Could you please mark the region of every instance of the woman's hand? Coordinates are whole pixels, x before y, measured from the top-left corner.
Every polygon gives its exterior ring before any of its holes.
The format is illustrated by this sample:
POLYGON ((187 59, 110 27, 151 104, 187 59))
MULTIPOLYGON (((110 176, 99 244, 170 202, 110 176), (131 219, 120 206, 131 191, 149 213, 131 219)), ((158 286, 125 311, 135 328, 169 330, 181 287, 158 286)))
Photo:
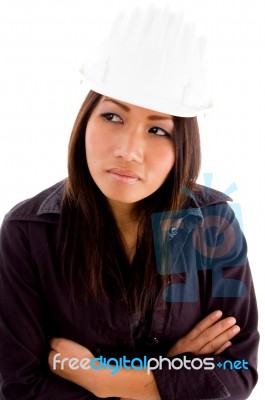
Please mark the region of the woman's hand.
POLYGON ((201 321, 186 335, 177 341, 171 348, 167 354, 167 356, 174 356, 183 353, 190 352, 196 355, 211 354, 217 355, 224 351, 228 347, 232 344, 230 341, 235 335, 239 333, 240 329, 236 324, 236 319, 232 317, 229 317, 219 321, 222 316, 222 312, 218 310, 210 314, 201 321))
POLYGON ((91 360, 86 362, 87 367, 93 358, 94 360, 94 355, 85 347, 71 340, 63 338, 53 338, 50 342, 51 350, 49 354, 48 359, 49 366, 52 372, 59 376, 63 378, 71 381, 75 383, 96 394, 97 392, 96 380, 90 375, 91 368, 85 369, 80 367, 80 361, 86 359, 91 360))

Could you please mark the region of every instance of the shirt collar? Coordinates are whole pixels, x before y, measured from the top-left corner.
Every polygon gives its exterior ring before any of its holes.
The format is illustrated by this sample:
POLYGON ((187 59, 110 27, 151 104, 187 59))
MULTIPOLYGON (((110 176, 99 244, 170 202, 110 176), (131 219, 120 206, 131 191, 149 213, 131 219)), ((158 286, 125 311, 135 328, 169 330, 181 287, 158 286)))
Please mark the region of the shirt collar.
MULTIPOLYGON (((184 189, 184 192, 190 200, 188 206, 189 211, 185 210, 185 214, 191 214, 196 216, 203 219, 201 208, 207 206, 216 204, 222 202, 229 201, 233 201, 230 197, 223 193, 205 186, 199 185, 197 184, 193 192, 187 189, 184 189)), ((41 204, 38 210, 37 215, 48 214, 60 214, 61 209, 61 205, 66 183, 66 179, 59 183, 56 189, 50 194, 45 199, 41 204)))
POLYGON ((38 216, 44 214, 60 214, 61 210, 61 206, 63 195, 64 193, 66 180, 61 181, 58 186, 50 195, 49 194, 41 204, 38 210, 37 214, 38 216))

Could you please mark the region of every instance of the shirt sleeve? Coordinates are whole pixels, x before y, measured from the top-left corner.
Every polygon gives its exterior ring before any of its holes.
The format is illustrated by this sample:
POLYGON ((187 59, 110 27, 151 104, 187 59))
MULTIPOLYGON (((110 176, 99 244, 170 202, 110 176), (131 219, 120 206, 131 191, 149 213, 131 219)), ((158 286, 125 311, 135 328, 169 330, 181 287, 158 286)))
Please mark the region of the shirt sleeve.
POLYGON ((190 360, 197 358, 203 359, 212 356, 214 365, 213 370, 199 369, 192 369, 188 370, 184 368, 178 370, 170 369, 167 365, 153 371, 157 386, 162 400, 220 399, 242 400, 248 398, 257 381, 257 354, 259 335, 257 330, 258 316, 256 300, 251 273, 248 262, 246 241, 233 211, 228 204, 223 204, 216 209, 210 208, 204 216, 204 227, 201 223, 196 234, 200 239, 200 249, 202 264, 208 267, 198 272, 203 292, 201 296, 202 306, 202 318, 217 309, 223 310, 223 317, 234 316, 241 329, 240 333, 232 340, 232 345, 221 354, 217 356, 211 355, 198 356, 191 354, 175 356, 182 359, 186 357, 190 360), (208 241, 204 240, 208 232, 208 241))
POLYGON ((27 222, 6 219, 2 224, 0 242, 0 379, 0 398, 8 400, 14 399, 27 400, 33 399, 44 400, 72 399, 85 400, 99 399, 95 395, 72 383, 53 374, 48 367, 48 355, 49 349, 48 338, 45 332, 45 305, 42 298, 37 276, 31 256, 27 232, 28 227, 27 222))

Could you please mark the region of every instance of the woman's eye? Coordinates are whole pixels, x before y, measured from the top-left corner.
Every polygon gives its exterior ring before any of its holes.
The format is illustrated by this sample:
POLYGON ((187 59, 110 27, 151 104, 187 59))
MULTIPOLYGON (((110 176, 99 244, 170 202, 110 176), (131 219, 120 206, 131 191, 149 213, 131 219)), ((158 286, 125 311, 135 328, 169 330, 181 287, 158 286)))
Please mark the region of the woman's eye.
POLYGON ((118 115, 111 113, 106 113, 102 114, 103 117, 104 118, 109 121, 114 122, 122 122, 122 120, 118 115))
POLYGON ((149 132, 154 134, 158 136, 166 136, 170 137, 171 135, 163 129, 158 127, 154 127, 150 129, 149 132))

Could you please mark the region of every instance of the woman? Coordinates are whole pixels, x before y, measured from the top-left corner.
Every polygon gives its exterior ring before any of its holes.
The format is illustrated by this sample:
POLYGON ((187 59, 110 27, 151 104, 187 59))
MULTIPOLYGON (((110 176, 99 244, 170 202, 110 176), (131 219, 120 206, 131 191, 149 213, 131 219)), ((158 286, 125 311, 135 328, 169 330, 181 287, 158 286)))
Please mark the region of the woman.
MULTIPOLYGON (((211 398, 225 398, 242 399, 248 396, 256 381, 255 359, 258 336, 256 329, 257 317, 255 300, 243 236, 223 194, 212 190, 208 191, 195 184, 200 164, 199 134, 196 118, 180 118, 138 107, 91 91, 80 110, 72 134, 69 150, 69 178, 16 207, 6 216, 1 235, 1 352, 2 398, 74 399, 102 397, 123 397, 136 399, 211 398), (114 375, 107 369, 93 370, 71 369, 68 364, 54 368, 54 357, 58 352, 62 358, 123 357, 148 357, 188 355, 190 359, 212 354, 216 365, 225 360, 246 360, 249 369, 224 370, 170 369, 166 366, 149 374, 144 371, 123 368, 114 375), (172 210, 186 210, 178 229, 179 236, 185 234, 180 243, 178 235, 172 238, 175 259, 180 254, 182 266, 180 272, 173 270, 158 274, 153 243, 159 232, 152 231, 151 214, 172 210), (238 282, 248 289, 243 296, 238 287, 230 296, 215 296, 214 291, 213 267, 217 271, 228 266, 225 277, 238 282), (217 242, 206 250, 198 245, 198 236, 202 240, 201 221, 209 225, 206 230, 215 229, 215 239, 223 235, 225 242, 230 242, 237 234, 233 246, 220 256, 220 246, 217 242), (180 299, 165 299, 165 292, 174 282, 177 294, 181 284, 187 296, 180 299), (183 284, 193 269, 199 279, 196 285, 183 284), (48 351, 50 372, 47 367, 48 351), (190 232, 185 233, 188 225, 190 232)), ((164 231, 170 231, 172 223, 180 218, 166 216, 164 231)))
MULTIPOLYGON (((219 399, 224 398, 243 399, 248 397, 257 380, 256 357, 258 340, 256 303, 251 275, 247 260, 245 239, 224 194, 196 184, 200 165, 200 140, 194 104, 198 94, 186 96, 193 86, 184 87, 184 96, 174 91, 182 100, 175 109, 176 100, 161 104, 162 94, 149 96, 158 83, 168 93, 168 72, 154 82, 151 67, 135 92, 126 74, 133 64, 132 75, 143 70, 142 60, 134 64, 128 62, 123 76, 118 73, 117 56, 122 53, 114 47, 115 69, 108 58, 105 67, 101 59, 102 90, 90 91, 81 108, 76 120, 69 145, 68 178, 15 207, 6 217, 1 229, 0 289, 1 331, 0 369, 2 378, 1 393, 2 399, 92 399, 96 398, 159 399, 219 399), (124 362, 114 371, 115 361, 121 358, 124 362), (142 366, 152 360, 148 371, 142 366), (147 101, 138 100, 139 93, 147 101), (113 87, 120 95, 113 96, 113 87), (132 94, 132 102, 125 96, 132 94), (123 82, 126 88, 123 95, 123 82)), ((163 59, 175 73, 174 66, 163 59)), ((177 73, 177 82, 184 83, 177 73)))

